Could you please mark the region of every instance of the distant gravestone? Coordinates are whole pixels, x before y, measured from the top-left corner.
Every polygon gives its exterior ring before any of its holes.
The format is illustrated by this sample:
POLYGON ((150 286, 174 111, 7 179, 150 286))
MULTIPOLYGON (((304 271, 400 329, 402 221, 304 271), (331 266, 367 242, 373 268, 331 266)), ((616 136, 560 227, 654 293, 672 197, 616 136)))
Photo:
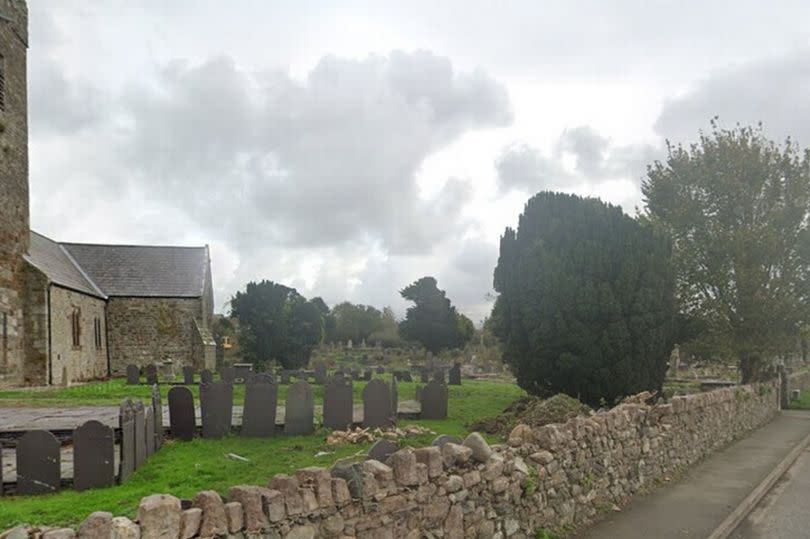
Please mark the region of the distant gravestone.
POLYGON ((426 367, 421 367, 420 370, 420 382, 424 384, 428 383, 430 380, 430 372, 428 368, 426 367))
POLYGON ((135 470, 139 469, 145 462, 147 455, 146 450, 145 427, 145 412, 143 404, 140 400, 134 403, 135 443, 135 470))
POLYGON ((126 365, 126 379, 128 385, 136 385, 140 384, 140 371, 137 365, 132 364, 126 365))
POLYGON ((150 406, 146 406, 144 409, 144 437, 146 450, 146 457, 147 459, 155 453, 155 426, 154 409, 150 406))
POLYGON ((250 363, 237 363, 233 365, 234 373, 234 382, 242 384, 246 383, 251 378, 253 371, 253 365, 250 363))
POLYGON ((367 455, 367 459, 371 460, 371 459, 379 461, 384 463, 388 458, 392 454, 399 450, 400 448, 399 444, 390 440, 384 439, 380 439, 372 445, 367 455))
POLYGON ((241 435, 248 437, 269 437, 274 435, 275 429, 277 406, 277 386, 264 375, 256 375, 246 384, 241 435))
POLYGON ((162 446, 164 433, 162 400, 159 388, 157 385, 152 385, 152 406, 154 413, 154 427, 155 447, 155 451, 159 450, 162 446))
POLYGON ((433 373, 433 380, 437 381, 441 383, 445 383, 445 373, 443 368, 436 368, 433 373))
POLYGON ((379 374, 384 374, 385 372, 385 368, 382 366, 377 366, 376 369, 376 373, 379 374))
POLYGON ((201 371, 201 380, 200 380, 202 384, 208 384, 213 383, 214 379, 213 374, 210 370, 206 369, 205 369, 201 371))
POLYGON ((131 401, 128 399, 121 404, 119 414, 119 425, 121 429, 120 463, 119 478, 119 482, 123 483, 131 476, 135 469, 135 446, 136 442, 135 429, 135 412, 134 407, 131 401))
POLYGON ((114 468, 114 434, 111 428, 95 420, 91 420, 77 428, 72 432, 73 452, 73 484, 75 489, 81 491, 93 488, 99 488, 113 485, 115 477, 114 468))
POLYGON ((229 383, 233 383, 235 379, 235 369, 230 366, 225 366, 220 368, 219 373, 221 381, 229 383))
POLYGON ((56 437, 48 431, 42 430, 35 430, 27 432, 18 439, 16 451, 17 493, 23 495, 43 494, 56 492, 59 488, 61 483, 60 466, 60 444, 56 437))
POLYGON ((189 388, 181 386, 175 386, 170 389, 168 393, 169 412, 170 430, 172 438, 184 441, 192 441, 195 431, 195 413, 193 395, 189 388))
POLYGON ((408 382, 413 382, 413 378, 411 373, 410 370, 404 370, 406 371, 402 371, 402 376, 399 381, 408 382))
POLYGON ((281 384, 286 385, 290 385, 291 373, 290 371, 285 369, 286 370, 282 370, 280 375, 281 379, 281 384))
POLYGON ((372 379, 373 375, 373 371, 370 369, 366 369, 363 374, 363 380, 365 381, 369 381, 372 379))
POLYGON ((221 381, 200 385, 200 400, 202 420, 202 438, 220 438, 226 436, 230 431, 232 415, 233 395, 233 386, 229 382, 221 381))
POLYGON ((151 385, 158 383, 158 371, 156 365, 150 364, 145 367, 146 384, 151 385))
POLYGON ((312 388, 305 380, 300 380, 290 386, 287 394, 285 414, 285 433, 290 435, 307 434, 311 434, 314 430, 314 404, 312 388))
POLYGON ((363 427, 367 428, 388 427, 392 425, 392 412, 391 408, 392 400, 391 392, 388 385, 383 380, 377 379, 373 379, 363 388, 363 427))
POLYGON ((351 427, 353 420, 353 394, 352 383, 339 376, 335 376, 328 381, 324 389, 323 416, 323 423, 324 427, 335 430, 344 430, 351 427))
POLYGON ((316 384, 323 385, 327 382, 327 368, 325 362, 321 361, 316 361, 313 366, 314 374, 314 380, 316 384))
POLYGON ((447 418, 448 410, 448 391, 447 386, 434 380, 430 382, 421 390, 420 395, 421 410, 420 419, 429 419, 442 420, 447 418))
POLYGON ((183 384, 189 385, 194 383, 194 377, 195 371, 194 367, 190 366, 185 366, 182 368, 183 376, 183 384))
POLYGON ((461 385, 461 368, 460 363, 454 363, 453 367, 449 368, 448 381, 449 385, 461 385))

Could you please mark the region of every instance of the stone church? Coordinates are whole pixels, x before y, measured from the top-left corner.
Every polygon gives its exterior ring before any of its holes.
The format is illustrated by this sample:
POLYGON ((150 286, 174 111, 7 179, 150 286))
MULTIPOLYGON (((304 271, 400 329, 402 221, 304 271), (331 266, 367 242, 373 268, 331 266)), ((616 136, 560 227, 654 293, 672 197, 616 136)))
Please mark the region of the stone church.
POLYGON ((213 297, 208 247, 182 247, 61 243, 29 230, 29 206, 26 56, 28 40, 26 0, 0 0, 0 384, 64 384, 122 374, 128 363, 140 365, 171 360, 174 366, 192 365, 198 368, 214 368, 215 347, 212 335, 213 297))

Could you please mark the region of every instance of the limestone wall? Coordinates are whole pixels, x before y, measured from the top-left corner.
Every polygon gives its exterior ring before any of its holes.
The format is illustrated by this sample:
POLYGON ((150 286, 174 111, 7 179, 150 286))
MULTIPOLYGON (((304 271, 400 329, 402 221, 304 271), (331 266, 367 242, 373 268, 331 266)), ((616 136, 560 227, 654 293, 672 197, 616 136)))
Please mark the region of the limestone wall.
MULTIPOLYGON (((368 538, 422 537, 477 538, 507 537, 530 538, 541 528, 566 531, 594 520, 600 513, 624 504, 631 496, 677 474, 706 455, 771 419, 778 409, 776 383, 715 390, 708 393, 673 398, 670 403, 653 406, 629 403, 590 417, 534 429, 520 425, 512 432, 507 445, 490 447, 478 434, 471 434, 463 443, 397 451, 385 463, 374 461, 337 463, 332 469, 306 468, 291 476, 279 474, 260 486, 234 486, 224 499, 212 491, 201 492, 187 506, 171 495, 155 495, 142 499, 136 521, 102 512, 92 514, 82 525, 79 535, 85 538, 191 539, 217 536, 277 538, 347 537, 368 538)), ((39 537, 40 530, 20 528, 15 538, 69 539, 74 530, 53 530, 39 537)))
POLYGON ((51 358, 51 383, 57 385, 102 378, 107 375, 107 345, 105 336, 105 300, 56 286, 50 286, 51 358), (74 347, 71 316, 76 308, 80 315, 80 345, 74 347), (96 347, 94 327, 97 317, 101 324, 101 348, 96 347))

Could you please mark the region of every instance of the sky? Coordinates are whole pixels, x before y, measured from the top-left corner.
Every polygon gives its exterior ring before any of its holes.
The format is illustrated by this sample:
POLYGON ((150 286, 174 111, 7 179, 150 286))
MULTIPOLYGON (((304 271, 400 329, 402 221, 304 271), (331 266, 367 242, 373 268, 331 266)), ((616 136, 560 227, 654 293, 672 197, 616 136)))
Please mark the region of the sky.
POLYGON ((31 227, 59 241, 210 246, 217 312, 228 313, 228 299, 250 280, 268 279, 292 286, 307 297, 321 296, 330 306, 345 300, 393 309, 401 317, 407 306, 397 292, 423 275, 433 275, 459 310, 478 323, 491 312, 499 239, 506 227, 514 227, 527 199, 547 189, 600 197, 632 215, 644 208, 640 187, 647 165, 666 156, 666 142, 692 144, 717 115, 722 126, 762 123, 768 136, 810 146, 810 4, 804 1, 662 1, 412 1, 272 2, 261 0, 103 0, 29 0, 29 88, 31 227))

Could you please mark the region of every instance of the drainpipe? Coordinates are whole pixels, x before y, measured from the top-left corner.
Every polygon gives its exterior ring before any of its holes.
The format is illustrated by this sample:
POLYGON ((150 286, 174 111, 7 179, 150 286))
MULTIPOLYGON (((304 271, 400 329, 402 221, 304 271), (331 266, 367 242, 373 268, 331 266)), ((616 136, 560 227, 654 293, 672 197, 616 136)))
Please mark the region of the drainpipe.
POLYGON ((48 339, 47 337, 48 345, 48 368, 47 381, 48 385, 53 385, 52 364, 52 345, 51 302, 51 284, 49 284, 47 288, 47 300, 46 311, 47 325, 48 339))

